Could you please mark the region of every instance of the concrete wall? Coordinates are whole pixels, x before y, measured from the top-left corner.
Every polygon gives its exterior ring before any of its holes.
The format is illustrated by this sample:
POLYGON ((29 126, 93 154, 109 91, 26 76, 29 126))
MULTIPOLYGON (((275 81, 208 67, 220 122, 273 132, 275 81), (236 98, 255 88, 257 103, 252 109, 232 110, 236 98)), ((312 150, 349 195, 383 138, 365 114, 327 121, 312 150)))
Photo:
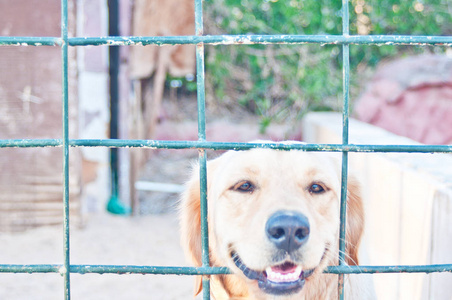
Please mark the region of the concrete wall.
MULTIPOLYGON (((363 184, 363 189, 366 206, 366 234, 364 242, 364 251, 361 265, 415 265, 452 263, 452 156, 444 154, 376 153, 350 153, 350 171, 358 176, 363 184)), ((373 274, 378 299, 390 300, 401 299, 413 300, 420 299, 452 299, 452 273, 436 273, 428 275, 420 273, 413 274, 373 274)), ((303 127, 303 137, 306 142, 315 143, 340 144, 342 135, 342 115, 335 113, 311 113, 305 117, 303 127)), ((350 119, 350 144, 419 144, 409 139, 398 136, 374 126, 350 119)))
MULTIPOLYGON (((95 47, 77 47, 78 90, 79 94, 79 117, 80 121, 79 132, 79 139, 105 139, 109 137, 109 123, 110 119, 109 106, 109 74, 108 47, 103 46, 95 47)), ((93 148, 81 148, 82 158, 82 180, 83 188, 81 197, 83 212, 104 212, 109 195, 109 149, 102 147, 93 148)), ((77 0, 77 37, 96 37, 108 35, 108 11, 107 2, 102 0, 77 0)))
MULTIPOLYGON (((89 46, 87 47, 77 47, 77 56, 79 103, 79 116, 80 120, 79 137, 83 139, 109 139, 110 110, 109 79, 109 46, 89 46)), ((85 213, 93 213, 106 212, 105 207, 110 195, 110 166, 109 149, 101 147, 81 148, 82 156, 82 179, 83 183, 82 198, 82 208, 85 213)), ((108 3, 104 0, 77 0, 77 37, 99 37, 108 35, 108 3)), ((119 105, 120 114, 118 123, 120 124, 119 133, 120 138, 128 138, 130 84, 127 63, 129 47, 120 47, 121 61, 119 79, 119 105)), ((129 161, 128 149, 120 149, 120 198, 127 203, 130 197, 128 177, 129 161)), ((130 35, 131 13, 133 0, 124 0, 119 2, 120 8, 120 35, 130 35)))

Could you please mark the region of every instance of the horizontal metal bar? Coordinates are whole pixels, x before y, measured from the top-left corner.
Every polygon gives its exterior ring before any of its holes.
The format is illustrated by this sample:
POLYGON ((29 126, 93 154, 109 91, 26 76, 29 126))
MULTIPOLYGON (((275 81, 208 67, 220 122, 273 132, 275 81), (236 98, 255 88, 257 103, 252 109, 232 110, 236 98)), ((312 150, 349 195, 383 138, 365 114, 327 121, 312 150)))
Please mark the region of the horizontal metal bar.
POLYGON ((62 139, 3 139, 5 140, 0 140, 0 148, 19 148, 40 147, 61 147, 63 143, 62 139))
POLYGON ((94 265, 75 265, 70 268, 71 273, 77 273, 82 274, 95 273, 104 274, 108 273, 115 274, 143 274, 166 275, 205 275, 226 274, 230 273, 227 267, 177 267, 155 266, 132 266, 128 265, 116 266, 94 265))
MULTIPOLYGON (((93 273, 100 274, 144 274, 167 275, 204 275, 227 274, 231 273, 227 267, 184 267, 162 266, 146 266, 124 265, 70 265, 70 273, 87 274, 93 273)), ((46 265, 45 263, 41 265, 0 265, 0 273, 60 273, 64 265, 52 264, 46 265)))
MULTIPOLYGON (((162 266, 146 266, 124 265, 70 265, 70 273, 87 274, 108 274, 143 274, 166 275, 204 275, 231 274, 230 270, 226 267, 184 267, 162 266)), ((424 273, 447 272, 452 272, 452 264, 436 264, 432 265, 408 265, 386 266, 330 266, 323 272, 333 274, 362 274, 385 273, 424 273)), ((0 265, 0 273, 60 273, 62 265, 0 265)))
MULTIPOLYGON (((88 46, 111 45, 164 45, 187 44, 197 44, 202 43, 212 45, 258 44, 299 44, 316 43, 324 45, 331 44, 354 44, 377 45, 437 45, 452 46, 452 36, 419 36, 397 35, 204 35, 202 36, 156 36, 148 37, 126 36, 88 37, 73 37, 68 39, 69 46, 88 46)), ((0 37, 0 45, 43 45, 52 46, 61 45, 61 39, 56 37, 41 38, 35 37, 0 37)))
POLYGON ((59 272, 62 267, 62 265, 55 265, 39 264, 25 265, 7 264, 4 264, 0 265, 0 273, 55 273, 59 273, 59 272))
POLYGON ((348 266, 344 265, 340 266, 331 266, 326 268, 325 273, 336 274, 359 274, 364 273, 368 274, 379 273, 423 273, 446 272, 452 272, 452 264, 437 264, 433 265, 406 265, 384 266, 348 266))
POLYGON ((0 36, 0 46, 61 46, 62 44, 62 39, 59 37, 17 37, 19 36, 10 37, 0 36))
MULTIPOLYGON (((279 150, 325 151, 330 152, 381 152, 402 153, 406 152, 413 153, 452 153, 452 145, 380 145, 350 144, 346 145, 338 144, 293 144, 282 142, 261 142, 244 143, 222 142, 196 141, 173 141, 151 140, 133 140, 111 139, 71 139, 68 144, 72 147, 106 147, 125 148, 129 147, 138 148, 163 149, 198 149, 221 150, 247 150, 255 148, 267 148, 279 150)), ((62 139, 10 139, 8 140, 0 140, 0 148, 21 148, 44 147, 62 147, 62 139)))
POLYGON ((366 36, 358 35, 351 36, 343 35, 206 35, 204 36, 181 36, 149 37, 113 37, 91 38, 71 38, 68 43, 73 46, 80 45, 98 45, 102 44, 113 45, 138 45, 154 44, 158 45, 171 44, 196 44, 201 43, 215 45, 254 44, 300 44, 309 43, 332 44, 363 44, 410 45, 447 45, 452 46, 452 36, 421 36, 389 35, 370 35, 366 36))

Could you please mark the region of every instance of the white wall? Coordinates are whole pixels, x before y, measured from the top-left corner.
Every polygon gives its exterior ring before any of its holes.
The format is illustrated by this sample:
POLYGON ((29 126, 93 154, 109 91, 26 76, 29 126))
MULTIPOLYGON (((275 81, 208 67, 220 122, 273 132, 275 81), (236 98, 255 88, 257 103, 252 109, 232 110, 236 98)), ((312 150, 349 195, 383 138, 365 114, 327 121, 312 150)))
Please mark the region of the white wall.
MULTIPOLYGON (((362 265, 415 265, 452 263, 452 156, 443 154, 377 153, 349 153, 350 171, 357 174, 363 184, 363 189, 366 206, 366 234, 364 244, 367 254, 361 261, 362 265)), ((435 300, 440 299, 452 300, 452 273, 435 273, 430 275, 415 273, 413 274, 379 274, 373 275, 378 297, 383 300, 404 299, 410 300, 423 299, 435 300)), ((342 135, 342 115, 337 113, 309 113, 303 122, 303 136, 305 141, 311 143, 340 144, 342 135)), ((349 143, 354 144, 420 144, 407 138, 398 136, 371 125, 350 119, 350 134, 349 143)))
MULTIPOLYGON (((77 47, 78 90, 79 116, 79 139, 108 139, 110 118, 109 103, 108 51, 108 47, 100 46, 89 46, 85 47, 77 47)), ((84 212, 103 212, 110 195, 109 150, 103 147, 81 147, 82 161, 82 208, 84 212)), ((77 0, 77 36, 82 37, 86 36, 93 37, 108 36, 108 12, 107 1, 101 0, 77 0)))

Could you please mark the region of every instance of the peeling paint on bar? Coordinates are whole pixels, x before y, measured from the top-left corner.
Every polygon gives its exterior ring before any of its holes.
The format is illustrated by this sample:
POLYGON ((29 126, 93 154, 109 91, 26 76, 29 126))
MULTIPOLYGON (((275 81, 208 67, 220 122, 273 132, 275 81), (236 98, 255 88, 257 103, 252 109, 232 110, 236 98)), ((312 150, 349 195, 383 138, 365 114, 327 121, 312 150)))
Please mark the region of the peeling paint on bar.
MULTIPOLYGON (((102 274, 143 274, 166 275, 204 275, 231 274, 231 271, 226 267, 188 267, 166 266, 149 266, 127 265, 70 265, 70 273, 85 274, 91 274, 95 273, 102 274)), ((323 273, 336 274, 361 274, 384 273, 425 273, 452 272, 452 264, 435 264, 433 265, 406 265, 384 266, 329 266, 323 273)), ((0 265, 0 273, 55 273, 64 274, 66 271, 63 265, 0 265)))
MULTIPOLYGON (((164 45, 187 44, 197 44, 202 43, 211 45, 258 44, 304 44, 308 43, 331 44, 364 44, 387 45, 424 45, 452 46, 452 36, 416 36, 394 35, 377 35, 373 36, 349 35, 342 35, 213 35, 191 36, 162 36, 146 37, 126 36, 104 37, 73 37, 68 39, 70 46, 82 46, 113 45, 118 46, 141 45, 164 45)), ((25 45, 40 46, 60 46, 62 43, 61 39, 56 37, 43 38, 29 37, 0 37, 0 46, 5 45, 12 45, 21 46, 25 45)))
POLYGON ((326 269, 324 273, 337 274, 364 274, 387 273, 427 273, 448 272, 452 272, 452 264, 439 264, 437 265, 407 265, 385 266, 331 266, 326 269))
POLYGON ((61 44, 61 38, 57 37, 18 37, 0 36, 0 46, 60 46, 61 44))
POLYGON ((88 266, 84 265, 73 265, 71 268, 71 273, 86 274, 96 273, 103 274, 116 274, 120 275, 129 274, 137 274, 172 275, 206 275, 227 274, 231 274, 228 268, 224 267, 187 267, 165 266, 136 266, 124 265, 120 266, 110 265, 92 265, 88 266))
POLYGON ((303 44, 310 43, 333 44, 351 44, 402 45, 437 45, 452 46, 452 37, 448 36, 400 36, 390 35, 368 36, 332 35, 205 35, 201 36, 170 36, 148 37, 114 37, 92 38, 69 38, 70 46, 85 45, 99 45, 103 44, 126 45, 146 45, 153 44, 157 45, 172 44, 195 44, 202 43, 211 45, 258 44, 303 44))
POLYGON ((30 273, 28 274, 35 273, 59 273, 59 271, 62 266, 63 265, 37 265, 33 264, 29 265, 16 265, 13 264, 9 265, 0 265, 0 273, 30 273))
MULTIPOLYGON (((338 144, 305 144, 269 143, 243 143, 221 142, 197 141, 171 141, 149 140, 132 140, 110 139, 71 139, 68 144, 72 147, 93 147, 126 148, 168 149, 195 149, 218 150, 230 150, 241 151, 256 148, 268 148, 278 150, 325 151, 328 152, 353 152, 370 153, 374 152, 409 153, 452 153, 452 145, 370 145, 350 144, 346 145, 338 144)), ((58 139, 18 139, 16 140, 0 140, 0 148, 19 148, 42 147, 62 147, 62 140, 58 139)))
POLYGON ((63 266, 62 266, 58 269, 58 273, 62 276, 66 274, 67 273, 67 269, 63 266))
POLYGON ((4 140, 0 140, 0 148, 19 148, 40 147, 61 147, 62 145, 62 140, 58 139, 6 139, 4 140))

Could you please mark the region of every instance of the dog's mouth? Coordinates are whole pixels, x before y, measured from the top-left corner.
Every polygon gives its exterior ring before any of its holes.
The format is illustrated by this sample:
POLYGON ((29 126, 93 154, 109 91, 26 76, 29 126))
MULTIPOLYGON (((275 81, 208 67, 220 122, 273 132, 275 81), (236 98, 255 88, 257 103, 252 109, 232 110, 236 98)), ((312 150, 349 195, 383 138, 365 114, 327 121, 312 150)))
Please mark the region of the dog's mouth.
POLYGON ((275 295, 292 294, 299 292, 303 287, 307 278, 312 275, 316 268, 305 270, 301 266, 293 263, 294 262, 287 261, 278 265, 268 267, 263 271, 252 270, 244 264, 236 252, 232 252, 231 257, 236 265, 243 273, 246 277, 252 280, 257 280, 259 288, 266 293, 275 295))

